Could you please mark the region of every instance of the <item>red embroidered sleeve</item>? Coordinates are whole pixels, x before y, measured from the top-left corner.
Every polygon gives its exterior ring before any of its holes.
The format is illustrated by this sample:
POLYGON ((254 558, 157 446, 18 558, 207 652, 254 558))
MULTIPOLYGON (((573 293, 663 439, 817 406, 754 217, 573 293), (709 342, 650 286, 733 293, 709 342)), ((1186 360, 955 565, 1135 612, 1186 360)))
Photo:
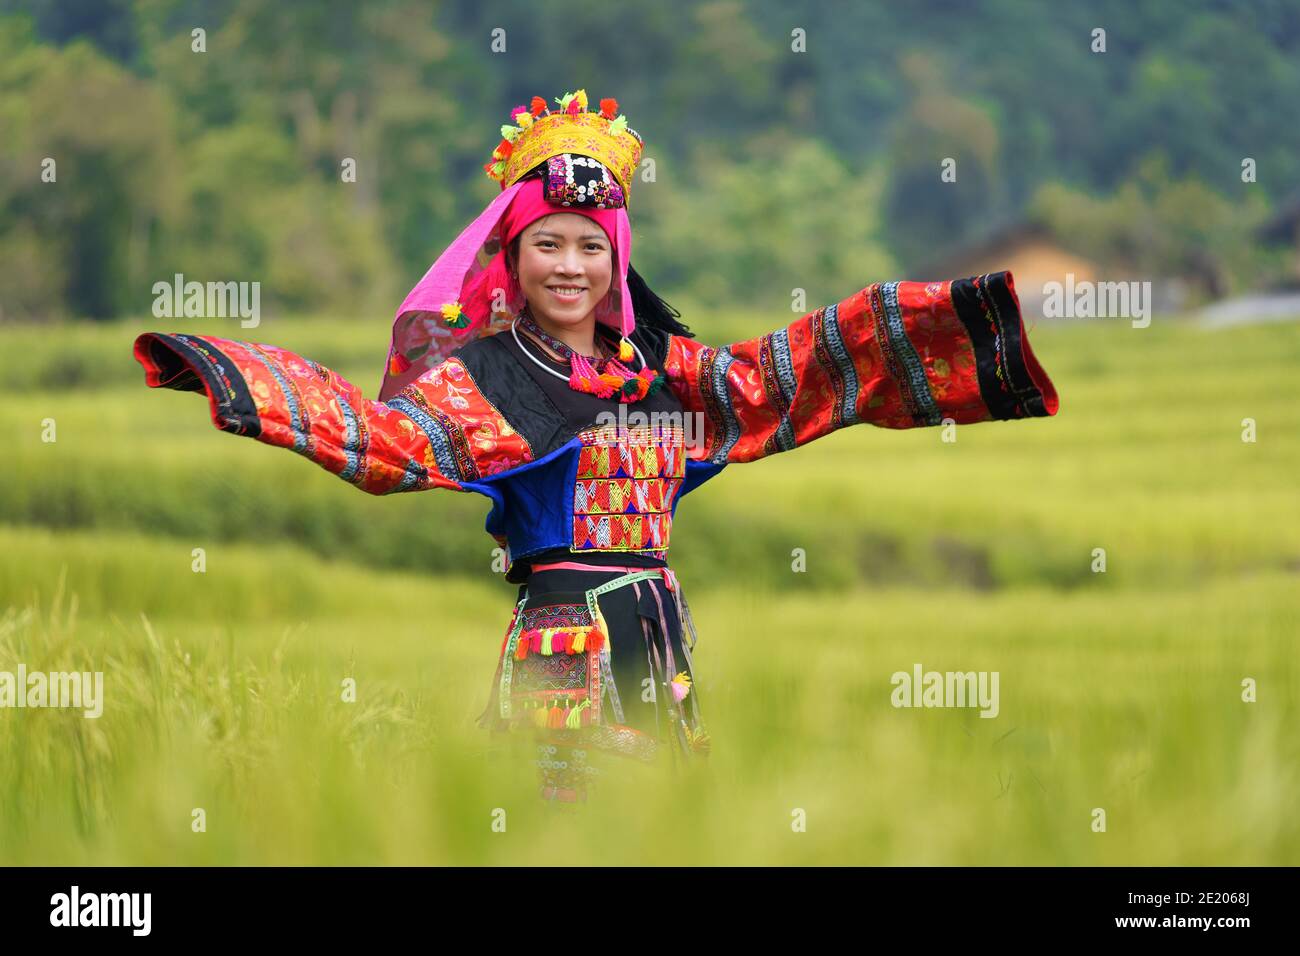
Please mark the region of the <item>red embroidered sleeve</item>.
POLYGON ((134 356, 145 368, 147 385, 187 391, 206 391, 215 427, 294 451, 371 495, 444 488, 466 490, 461 485, 532 460, 532 449, 482 393, 461 361, 453 357, 430 369, 385 403, 364 398, 356 387, 330 369, 290 351, 269 345, 184 334, 145 333, 135 339, 134 356))
POLYGON ((850 424, 863 423, 897 429, 1054 415, 1058 407, 1057 393, 1030 348, 1010 272, 939 282, 894 282, 873 284, 838 303, 807 314, 785 328, 721 348, 712 348, 687 337, 671 336, 665 366, 670 384, 686 410, 703 414, 705 441, 692 456, 719 463, 745 462, 792 449, 850 424))

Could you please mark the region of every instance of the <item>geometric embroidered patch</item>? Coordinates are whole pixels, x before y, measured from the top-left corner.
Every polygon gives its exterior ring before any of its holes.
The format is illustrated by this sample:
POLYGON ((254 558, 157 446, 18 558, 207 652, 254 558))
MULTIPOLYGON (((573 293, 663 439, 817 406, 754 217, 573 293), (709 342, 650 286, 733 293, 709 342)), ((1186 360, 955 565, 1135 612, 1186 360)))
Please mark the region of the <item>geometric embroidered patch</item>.
POLYGON ((672 507, 685 476, 686 452, 682 428, 678 425, 643 425, 622 427, 612 424, 582 431, 573 502, 573 541, 570 551, 663 551, 668 549, 672 507))

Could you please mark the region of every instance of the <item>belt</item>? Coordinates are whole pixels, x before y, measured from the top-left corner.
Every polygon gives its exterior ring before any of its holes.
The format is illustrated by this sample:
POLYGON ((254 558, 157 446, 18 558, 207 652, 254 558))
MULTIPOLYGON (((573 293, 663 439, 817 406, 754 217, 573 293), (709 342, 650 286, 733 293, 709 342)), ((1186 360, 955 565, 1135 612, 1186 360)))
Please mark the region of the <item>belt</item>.
POLYGON ((677 580, 674 572, 669 567, 650 568, 644 567, 609 565, 594 565, 568 561, 541 564, 536 564, 531 567, 532 572, 556 569, 567 569, 601 571, 619 571, 627 573, 649 572, 653 574, 661 574, 667 588, 671 591, 677 591, 677 580))

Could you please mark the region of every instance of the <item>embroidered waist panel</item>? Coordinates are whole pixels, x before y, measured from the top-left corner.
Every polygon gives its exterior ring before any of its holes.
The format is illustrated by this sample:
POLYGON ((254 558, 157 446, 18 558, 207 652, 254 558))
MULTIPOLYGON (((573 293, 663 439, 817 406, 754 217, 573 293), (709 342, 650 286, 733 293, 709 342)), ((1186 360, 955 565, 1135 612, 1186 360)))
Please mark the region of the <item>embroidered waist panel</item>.
POLYGON ((664 552, 668 549, 673 504, 685 478, 686 452, 681 425, 623 426, 612 424, 584 430, 578 434, 581 444, 574 486, 572 551, 621 551, 664 552))

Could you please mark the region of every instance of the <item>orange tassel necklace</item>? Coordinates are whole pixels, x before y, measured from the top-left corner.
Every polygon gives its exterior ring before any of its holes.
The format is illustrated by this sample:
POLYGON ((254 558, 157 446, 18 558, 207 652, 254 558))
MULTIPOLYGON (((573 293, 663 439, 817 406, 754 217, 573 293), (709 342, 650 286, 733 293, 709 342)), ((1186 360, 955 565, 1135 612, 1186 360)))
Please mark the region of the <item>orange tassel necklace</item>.
POLYGON ((647 364, 639 349, 628 339, 622 337, 618 355, 603 359, 598 356, 586 356, 545 332, 526 309, 515 320, 511 327, 517 343, 534 362, 556 377, 565 378, 563 374, 546 366, 527 351, 519 340, 516 327, 519 323, 568 361, 571 371, 567 378, 570 388, 604 398, 618 397, 619 402, 628 403, 638 401, 658 391, 663 385, 663 377, 647 364), (642 369, 635 373, 623 363, 630 362, 634 354, 641 360, 642 369))

